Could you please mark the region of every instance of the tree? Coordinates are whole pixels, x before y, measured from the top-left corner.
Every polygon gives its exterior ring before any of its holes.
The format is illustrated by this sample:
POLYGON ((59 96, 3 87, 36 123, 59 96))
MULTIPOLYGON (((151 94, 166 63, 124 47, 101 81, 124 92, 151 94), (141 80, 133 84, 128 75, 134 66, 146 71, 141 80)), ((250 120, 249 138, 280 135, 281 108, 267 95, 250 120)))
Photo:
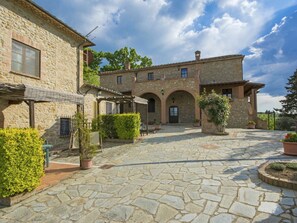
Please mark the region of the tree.
POLYGON ((133 69, 139 68, 148 67, 152 65, 152 61, 151 58, 145 57, 147 56, 142 57, 138 54, 137 54, 136 50, 132 48, 125 47, 118 50, 117 50, 113 53, 107 52, 103 53, 103 57, 108 61, 108 64, 107 64, 101 68, 101 71, 108 71, 121 70, 125 69, 126 64, 128 63, 130 64, 130 68, 133 69))
POLYGON ((103 53, 101 52, 97 52, 94 50, 89 48, 85 50, 92 52, 91 53, 92 55, 92 59, 89 63, 85 62, 84 61, 83 72, 83 78, 85 83, 93 85, 98 86, 100 85, 98 73, 99 73, 100 64, 102 63, 103 53))
POLYGON ((285 99, 280 101, 282 105, 282 107, 281 112, 286 116, 290 116, 294 118, 297 117, 297 68, 293 75, 288 78, 288 82, 286 87, 285 87, 288 93, 287 94, 285 97, 285 99))

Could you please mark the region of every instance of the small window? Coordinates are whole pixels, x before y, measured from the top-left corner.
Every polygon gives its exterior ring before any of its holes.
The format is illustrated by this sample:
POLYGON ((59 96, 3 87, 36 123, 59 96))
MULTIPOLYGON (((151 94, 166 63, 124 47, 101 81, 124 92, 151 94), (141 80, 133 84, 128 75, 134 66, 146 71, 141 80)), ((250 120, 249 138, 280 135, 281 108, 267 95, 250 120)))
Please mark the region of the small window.
POLYGON ((117 76, 117 84, 122 84, 122 76, 117 76))
POLYGON ((155 73, 152 72, 148 73, 148 80, 154 80, 154 74, 155 73))
POLYGON ((112 103, 110 102, 106 102, 106 114, 112 114, 112 103))
POLYGON ((40 77, 40 51, 31 47, 21 43, 14 40, 12 42, 12 59, 11 68, 13 72, 15 72, 25 74, 36 77, 40 77))
POLYGON ((222 95, 226 96, 230 98, 232 98, 232 89, 231 88, 229 89, 222 89, 222 95))
POLYGON ((188 69, 186 68, 182 68, 181 71, 181 78, 187 78, 188 76, 188 69))
POLYGON ((70 136, 71 123, 71 119, 69 118, 60 118, 60 135, 61 137, 65 137, 70 136))
POLYGON ((148 100, 148 112, 153 113, 155 112, 155 99, 151 98, 148 100))

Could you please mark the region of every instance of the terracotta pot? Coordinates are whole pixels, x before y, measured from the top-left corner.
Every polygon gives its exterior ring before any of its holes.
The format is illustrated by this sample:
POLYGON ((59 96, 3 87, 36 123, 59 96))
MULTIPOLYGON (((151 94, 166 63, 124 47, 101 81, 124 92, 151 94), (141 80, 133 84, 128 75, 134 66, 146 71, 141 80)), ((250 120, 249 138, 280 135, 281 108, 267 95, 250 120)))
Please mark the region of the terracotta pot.
POLYGON ((93 159, 85 159, 81 160, 81 169, 86 170, 92 168, 93 165, 92 160, 93 159))
POLYGON ((250 129, 255 129, 255 126, 257 125, 253 124, 248 124, 247 128, 250 129))
POLYGON ((289 155, 293 155, 297 156, 297 142, 283 142, 284 152, 285 154, 289 155))

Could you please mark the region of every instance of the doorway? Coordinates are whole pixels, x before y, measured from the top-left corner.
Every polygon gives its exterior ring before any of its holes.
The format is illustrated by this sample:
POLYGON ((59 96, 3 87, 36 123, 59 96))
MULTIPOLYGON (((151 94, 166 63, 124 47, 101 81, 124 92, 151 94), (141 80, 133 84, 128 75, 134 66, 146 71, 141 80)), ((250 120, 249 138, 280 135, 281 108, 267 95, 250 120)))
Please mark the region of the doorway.
POLYGON ((170 107, 169 108, 169 123, 178 123, 179 115, 179 110, 177 106, 172 106, 170 107))

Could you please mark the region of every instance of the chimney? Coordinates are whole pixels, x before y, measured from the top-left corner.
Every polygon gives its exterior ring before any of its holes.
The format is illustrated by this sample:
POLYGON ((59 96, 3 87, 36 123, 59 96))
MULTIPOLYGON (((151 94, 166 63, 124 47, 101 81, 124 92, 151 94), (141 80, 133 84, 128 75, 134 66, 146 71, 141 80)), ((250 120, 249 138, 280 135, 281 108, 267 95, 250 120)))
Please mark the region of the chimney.
POLYGON ((202 52, 198 50, 196 51, 195 52, 195 57, 196 61, 200 60, 201 53, 202 52))
POLYGON ((130 63, 131 62, 127 61, 125 63, 125 70, 130 70, 130 63))

